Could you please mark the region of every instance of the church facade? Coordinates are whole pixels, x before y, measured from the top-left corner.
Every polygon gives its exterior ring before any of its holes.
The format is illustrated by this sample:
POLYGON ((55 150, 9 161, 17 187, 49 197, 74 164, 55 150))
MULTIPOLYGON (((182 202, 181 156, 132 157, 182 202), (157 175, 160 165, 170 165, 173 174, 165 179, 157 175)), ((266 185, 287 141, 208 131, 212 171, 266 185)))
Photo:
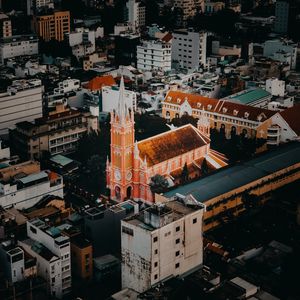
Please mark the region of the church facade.
POLYGON ((198 129, 190 124, 177 128, 173 128, 169 131, 138 142, 135 141, 134 120, 134 113, 126 107, 124 96, 124 83, 121 79, 119 101, 117 110, 111 112, 111 132, 110 161, 107 159, 106 174, 107 186, 110 190, 111 199, 118 201, 123 201, 130 198, 150 203, 154 201, 152 192, 149 184, 153 176, 157 174, 165 176, 171 186, 177 183, 184 166, 186 165, 189 173, 190 178, 201 176, 201 164, 205 158, 211 169, 217 169, 227 165, 227 160, 222 154, 210 149, 209 128, 209 121, 202 117, 198 122, 198 129))

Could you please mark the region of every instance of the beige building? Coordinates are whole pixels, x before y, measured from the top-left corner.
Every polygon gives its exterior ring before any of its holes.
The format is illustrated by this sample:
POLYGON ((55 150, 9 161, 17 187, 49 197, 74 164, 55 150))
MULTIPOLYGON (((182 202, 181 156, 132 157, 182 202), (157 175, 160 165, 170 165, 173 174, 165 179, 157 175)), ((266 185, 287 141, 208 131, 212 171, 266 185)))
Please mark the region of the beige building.
POLYGON ((4 38, 11 37, 12 35, 12 28, 11 21, 8 16, 2 13, 0 13, 0 38, 4 38))
POLYGON ((198 268, 202 265, 203 259, 203 251, 202 228, 203 206, 190 198, 185 201, 172 201, 154 205, 138 214, 123 220, 121 224, 122 231, 121 235, 122 267, 122 288, 129 288, 138 292, 143 292, 152 287, 171 277, 183 276, 190 271, 198 268))
POLYGON ((70 33, 70 11, 55 11, 51 14, 34 16, 33 21, 33 26, 36 34, 46 41, 54 39, 59 41, 63 41, 65 33, 70 33))
POLYGON ((68 153, 75 150, 79 139, 85 134, 93 130, 98 130, 98 118, 89 112, 82 112, 78 110, 67 109, 60 105, 60 109, 47 117, 37 118, 34 122, 23 122, 17 123, 15 129, 10 131, 10 138, 15 149, 21 156, 33 159, 40 158, 43 152, 48 152, 52 155, 62 153, 68 153))
POLYGON ((162 116, 170 122, 174 119, 186 114, 198 119, 203 115, 209 118, 210 122, 210 127, 225 131, 226 137, 230 138, 232 131, 236 134, 243 134, 249 138, 253 138, 257 136, 257 127, 276 113, 277 112, 256 107, 230 102, 228 101, 209 98, 196 94, 190 94, 178 91, 169 91, 165 99, 162 103, 162 116))

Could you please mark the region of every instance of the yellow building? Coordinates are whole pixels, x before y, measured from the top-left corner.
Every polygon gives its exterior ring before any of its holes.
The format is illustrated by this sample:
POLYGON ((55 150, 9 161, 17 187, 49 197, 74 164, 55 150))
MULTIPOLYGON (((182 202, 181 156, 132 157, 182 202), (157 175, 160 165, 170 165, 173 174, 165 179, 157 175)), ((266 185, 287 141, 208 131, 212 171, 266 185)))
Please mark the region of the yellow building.
MULTIPOLYGON (((272 192, 288 184, 296 181, 300 179, 300 142, 295 142, 261 155, 249 161, 244 162, 229 168, 222 169, 218 172, 204 178, 174 189, 164 194, 165 198, 187 197, 205 204, 206 208, 204 215, 204 231, 214 228, 231 217, 239 215, 242 212, 249 206, 269 200, 271 198, 272 192)), ((160 197, 156 197, 156 201, 160 201, 160 197)))
POLYGON ((54 39, 60 41, 64 40, 64 34, 70 32, 70 11, 56 11, 51 14, 34 16, 33 21, 33 26, 36 34, 46 41, 54 39))
POLYGON ((178 91, 169 91, 165 99, 162 103, 162 116, 170 122, 175 118, 179 118, 183 115, 189 115, 199 119, 202 116, 208 117, 210 121, 210 127, 220 130, 222 127, 225 131, 226 137, 229 138, 232 132, 239 134, 243 133, 247 138, 255 138, 257 134, 257 127, 276 113, 277 112, 265 109, 216 99, 204 97, 197 94, 191 94, 178 91))

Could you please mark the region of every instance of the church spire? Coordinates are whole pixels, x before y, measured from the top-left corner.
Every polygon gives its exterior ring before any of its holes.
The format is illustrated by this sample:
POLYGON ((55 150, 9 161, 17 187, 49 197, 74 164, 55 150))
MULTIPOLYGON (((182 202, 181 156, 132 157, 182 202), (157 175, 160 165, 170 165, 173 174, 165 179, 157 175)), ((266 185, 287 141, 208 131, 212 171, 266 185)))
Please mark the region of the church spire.
POLYGON ((128 110, 127 106, 125 102, 125 98, 124 91, 125 93, 124 80, 122 75, 119 88, 119 97, 117 113, 118 116, 121 124, 124 124, 128 111, 128 110))

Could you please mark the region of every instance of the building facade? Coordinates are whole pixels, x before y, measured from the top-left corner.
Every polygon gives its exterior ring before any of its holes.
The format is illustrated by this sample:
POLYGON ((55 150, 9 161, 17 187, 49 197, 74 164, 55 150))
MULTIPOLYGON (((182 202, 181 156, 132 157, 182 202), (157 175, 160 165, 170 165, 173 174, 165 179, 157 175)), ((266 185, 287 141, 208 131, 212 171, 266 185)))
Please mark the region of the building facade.
MULTIPOLYGON (((209 128, 208 120, 204 117, 198 122, 198 129, 189 124, 141 141, 135 143, 134 120, 134 114, 132 109, 130 112, 125 103, 124 90, 124 83, 122 77, 120 88, 118 108, 111 113, 111 152, 110 161, 107 161, 107 186, 110 190, 111 198, 121 202, 125 199, 132 198, 148 202, 153 202, 153 195, 149 185, 152 177, 158 174, 167 177, 172 186, 176 183, 175 177, 181 174, 181 170, 185 165, 190 166, 196 165, 200 171, 202 162, 204 158, 211 164, 212 168, 217 169, 227 165, 226 158, 222 155, 210 149, 209 128)), ((201 172, 197 172, 197 170, 193 169, 193 176, 200 176, 201 172)))
POLYGON ((34 35, 24 35, 20 36, 16 36, 4 37, 1 39, 0 46, 0 61, 3 65, 8 59, 17 57, 22 56, 29 56, 38 55, 39 51, 38 44, 38 38, 34 35))
POLYGON ((25 121, 30 122, 37 118, 42 117, 42 95, 44 88, 42 85, 41 80, 37 79, 31 79, 27 80, 17 80, 13 81, 12 85, 8 87, 7 92, 0 94, 0 136, 2 135, 7 136, 10 129, 14 128, 16 123, 25 121))
POLYGON ((47 281, 51 295, 58 298, 62 298, 71 291, 71 256, 70 241, 69 237, 61 235, 59 230, 55 227, 51 227, 43 221, 39 219, 34 219, 27 222, 27 235, 29 239, 19 242, 22 247, 33 256, 37 258, 38 264, 38 274, 47 281))
POLYGON ((224 130, 227 138, 230 138, 231 134, 243 134, 249 138, 255 138, 257 135, 257 127, 277 112, 265 109, 222 100, 208 98, 195 94, 190 94, 177 91, 169 91, 165 99, 162 103, 162 116, 171 122, 172 119, 180 117, 185 114, 198 118, 204 115, 209 118, 211 128, 220 129, 224 130))
POLYGON ((12 28, 11 21, 8 16, 2 13, 0 13, 0 38, 4 38, 11 37, 12 35, 12 28))
POLYGON ((52 155, 62 153, 66 153, 74 151, 77 147, 78 141, 83 135, 91 131, 98 130, 98 118, 89 112, 82 112, 78 110, 68 109, 62 105, 59 110, 47 117, 37 118, 34 123, 30 122, 20 122, 16 124, 16 128, 10 131, 10 138, 13 143, 15 151, 19 153, 22 157, 33 159, 39 158, 45 151, 50 153, 52 155))
POLYGON ((122 250, 122 288, 129 288, 141 293, 171 277, 183 276, 191 270, 195 270, 201 266, 203 261, 203 251, 202 228, 203 206, 197 204, 190 201, 189 206, 185 203, 177 201, 173 201, 162 204, 154 205, 139 214, 121 221, 122 234, 121 238, 122 250))
POLYGON ((63 41, 65 33, 70 33, 70 11, 55 11, 51 14, 45 15, 38 15, 33 17, 33 26, 36 34, 44 40, 47 41, 54 39, 58 41, 63 41))
POLYGON ((158 41, 144 41, 142 45, 137 46, 137 69, 145 71, 151 71, 156 70, 164 72, 168 72, 171 71, 171 44, 158 41))
POLYGON ((274 31, 278 33, 287 33, 288 29, 289 19, 289 12, 290 6, 288 1, 284 1, 280 0, 281 1, 276 1, 275 8, 275 16, 274 31))
POLYGON ((63 178, 56 173, 48 171, 43 171, 30 174, 21 178, 18 178, 19 173, 16 174, 8 180, 0 180, 0 205, 4 208, 8 208, 13 206, 18 209, 26 209, 31 207, 38 203, 42 198, 51 195, 61 198, 64 196, 63 189, 63 178))
POLYGON ((172 51, 172 63, 178 64, 178 67, 183 68, 190 70, 198 70, 202 66, 206 66, 206 53, 207 33, 203 32, 196 32, 188 30, 177 30, 173 32, 172 51))
POLYGON ((131 26, 132 30, 135 31, 139 31, 140 29, 140 27, 145 26, 145 5, 142 3, 136 0, 128 0, 128 1, 126 4, 126 5, 128 12, 128 25, 131 26))

